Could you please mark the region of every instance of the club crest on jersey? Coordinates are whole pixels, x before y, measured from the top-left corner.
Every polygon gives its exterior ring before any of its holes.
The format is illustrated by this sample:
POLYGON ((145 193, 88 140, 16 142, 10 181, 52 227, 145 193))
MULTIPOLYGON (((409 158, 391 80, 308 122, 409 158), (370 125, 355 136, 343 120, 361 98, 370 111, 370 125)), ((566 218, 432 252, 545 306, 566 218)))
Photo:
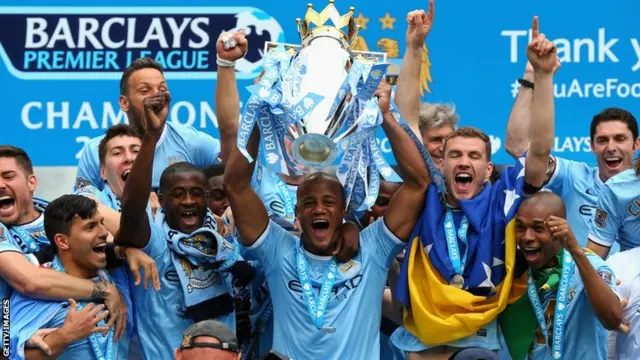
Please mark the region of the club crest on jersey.
POLYGON ((606 226, 606 222, 608 215, 608 213, 603 210, 597 207, 596 211, 595 218, 594 216, 595 223, 598 227, 603 228, 607 227, 606 226))
POLYGON ((188 280, 187 289, 189 293, 196 289, 204 289, 208 288, 213 285, 221 284, 221 279, 218 273, 205 268, 201 266, 192 265, 187 259, 183 258, 179 260, 188 280))
POLYGON ((168 166, 169 166, 173 165, 177 163, 184 162, 184 160, 182 156, 170 156, 167 158, 168 166))
POLYGON ((341 273, 344 278, 350 278, 356 275, 360 272, 361 265, 360 262, 358 262, 354 260, 349 260, 348 262, 341 264, 338 268, 339 272, 341 273))
POLYGON ((0 53, 5 66, 13 77, 25 80, 94 80, 119 79, 128 65, 137 58, 150 57, 162 65, 167 79, 217 79, 216 52, 217 35, 225 31, 230 32, 244 30, 250 46, 245 57, 236 62, 237 78, 252 79, 259 76, 263 54, 261 47, 267 41, 285 42, 283 27, 271 16, 258 8, 229 6, 185 7, 36 7, 5 6, 0 8, 0 22, 12 31, 0 31, 0 53))
POLYGON ((601 270, 598 270, 598 274, 608 285, 612 285, 612 278, 613 276, 611 271, 603 269, 599 269, 601 270))
POLYGON ((82 189, 87 187, 91 185, 91 181, 85 178, 81 177, 77 177, 76 180, 76 189, 82 189))
POLYGON ((4 232, 4 228, 0 227, 0 242, 5 241, 6 239, 4 232))

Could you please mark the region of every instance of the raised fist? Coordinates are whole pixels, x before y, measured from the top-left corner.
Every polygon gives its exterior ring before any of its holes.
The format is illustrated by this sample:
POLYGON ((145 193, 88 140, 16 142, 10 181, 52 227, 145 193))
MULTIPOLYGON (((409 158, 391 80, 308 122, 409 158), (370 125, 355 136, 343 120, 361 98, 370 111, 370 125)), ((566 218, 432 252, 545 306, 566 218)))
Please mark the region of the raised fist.
POLYGON ((145 131, 158 135, 161 133, 167 118, 171 99, 170 93, 160 91, 148 97, 143 100, 144 109, 143 124, 145 131))
POLYGON ((244 57, 248 48, 248 42, 243 31, 236 32, 225 32, 219 35, 216 45, 217 54, 221 59, 234 62, 244 57))

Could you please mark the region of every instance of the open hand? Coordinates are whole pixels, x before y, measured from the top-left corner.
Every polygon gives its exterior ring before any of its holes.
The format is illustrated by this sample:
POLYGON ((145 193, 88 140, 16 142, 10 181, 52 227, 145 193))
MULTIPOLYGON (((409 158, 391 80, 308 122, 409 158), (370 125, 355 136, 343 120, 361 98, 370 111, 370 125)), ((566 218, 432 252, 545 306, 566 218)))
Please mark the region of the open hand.
POLYGON ((216 50, 217 54, 221 59, 229 61, 236 61, 244 57, 248 49, 248 42, 243 31, 239 31, 237 32, 223 32, 218 38, 216 45, 216 50))
POLYGON ((110 326, 96 326, 103 320, 108 316, 109 312, 108 310, 104 310, 105 306, 103 305, 95 305, 94 303, 90 303, 78 311, 78 305, 73 299, 69 299, 68 301, 70 305, 69 311, 60 330, 64 332, 65 336, 71 343, 86 338, 91 334, 101 332, 105 333, 109 330, 110 326))
POLYGON ((557 55, 557 49, 555 44, 547 39, 544 34, 540 34, 538 17, 535 15, 532 25, 532 39, 527 48, 527 56, 533 68, 536 72, 553 73, 556 67, 557 55))
POLYGON ((52 356, 52 351, 49 346, 44 340, 46 336, 55 331, 59 328, 46 328, 44 329, 40 329, 36 331, 26 343, 24 347, 33 348, 38 348, 48 356, 52 356))
POLYGON ((125 248, 127 262, 134 277, 134 283, 137 287, 141 281, 140 269, 144 270, 144 277, 143 286, 146 291, 150 282, 155 290, 155 291, 159 291, 161 287, 156 263, 155 261, 140 249, 132 248, 125 248))
POLYGON ((427 36, 431 30, 433 23, 435 13, 434 0, 430 0, 428 14, 423 10, 415 10, 408 13, 407 18, 408 27, 406 35, 406 41, 407 47, 422 50, 427 36))

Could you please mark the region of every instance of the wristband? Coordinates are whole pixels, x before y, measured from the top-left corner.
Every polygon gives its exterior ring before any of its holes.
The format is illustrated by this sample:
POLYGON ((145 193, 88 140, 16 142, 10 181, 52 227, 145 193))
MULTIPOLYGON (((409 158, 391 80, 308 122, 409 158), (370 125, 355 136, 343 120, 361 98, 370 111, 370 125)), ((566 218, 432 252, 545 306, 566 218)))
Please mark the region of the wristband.
POLYGON ((225 60, 217 56, 216 62, 219 68, 220 67, 227 68, 231 68, 235 67, 236 62, 235 61, 231 61, 225 60))
POLYGON ((517 80, 520 84, 520 85, 527 88, 534 89, 534 83, 525 79, 521 78, 517 79, 517 80))

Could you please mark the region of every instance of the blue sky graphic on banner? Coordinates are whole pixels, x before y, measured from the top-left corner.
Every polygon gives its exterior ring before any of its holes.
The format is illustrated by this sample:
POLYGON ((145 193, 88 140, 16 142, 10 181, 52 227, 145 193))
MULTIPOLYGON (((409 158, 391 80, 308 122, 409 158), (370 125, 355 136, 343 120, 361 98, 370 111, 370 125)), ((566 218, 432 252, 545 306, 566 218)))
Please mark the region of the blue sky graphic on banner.
MULTIPOLYGON (((259 72, 264 41, 299 43, 294 19, 305 15, 307 1, 282 0, 275 2, 257 1, 209 2, 197 0, 187 2, 163 1, 148 2, 132 0, 94 1, 92 7, 81 1, 62 1, 51 7, 51 1, 0 1, 0 71, 2 122, 0 141, 25 148, 37 166, 72 166, 77 164, 83 144, 113 124, 127 121, 118 106, 119 80, 123 70, 131 60, 141 56, 152 56, 164 65, 173 101, 169 120, 192 125, 215 136, 218 132, 213 101, 216 75, 215 41, 222 30, 247 29, 250 52, 238 65, 242 103, 248 99, 249 93, 245 88, 259 72)), ((567 158, 594 163, 589 146, 589 124, 593 115, 608 106, 620 106, 640 115, 640 35, 632 25, 640 9, 640 1, 622 0, 606 4, 593 0, 527 3, 499 0, 489 2, 441 1, 437 3, 435 26, 429 38, 423 66, 429 70, 431 79, 424 79, 425 101, 454 103, 464 125, 477 126, 492 136, 495 163, 512 162, 504 150, 506 124, 517 86, 516 79, 522 76, 526 62, 525 52, 532 16, 540 15, 541 30, 558 44, 562 67, 556 77, 556 138, 553 153, 567 158)), ((362 27, 357 45, 360 50, 387 51, 391 72, 397 72, 404 52, 405 16, 409 10, 427 7, 427 1, 338 0, 336 5, 343 14, 355 5, 356 20, 362 27)), ((381 147, 390 162, 390 147, 384 139, 381 147)), ((317 11, 329 2, 315 1, 317 11)))

